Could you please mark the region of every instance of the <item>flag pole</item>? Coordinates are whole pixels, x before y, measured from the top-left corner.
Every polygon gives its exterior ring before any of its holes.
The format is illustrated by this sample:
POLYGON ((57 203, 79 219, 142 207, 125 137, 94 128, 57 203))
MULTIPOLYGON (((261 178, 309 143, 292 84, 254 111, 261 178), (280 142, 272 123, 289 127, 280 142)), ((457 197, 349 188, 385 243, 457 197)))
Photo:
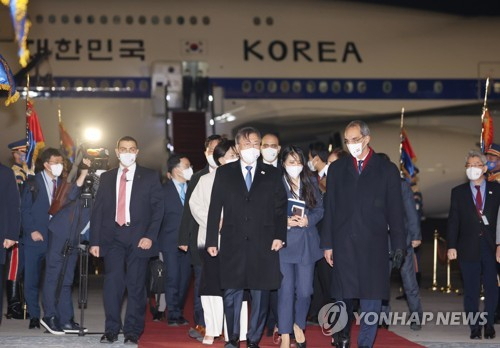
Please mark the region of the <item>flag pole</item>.
POLYGON ((402 107, 400 125, 400 145, 399 149, 400 159, 400 173, 402 176, 404 172, 403 169, 402 148, 403 146, 403 136, 404 118, 404 107, 402 107))
POLYGON ((30 77, 28 72, 27 76, 26 91, 26 106, 25 110, 26 126, 25 132, 26 138, 26 145, 28 149, 29 147, 29 123, 28 114, 29 104, 28 106, 29 100, 29 95, 30 81, 30 77))

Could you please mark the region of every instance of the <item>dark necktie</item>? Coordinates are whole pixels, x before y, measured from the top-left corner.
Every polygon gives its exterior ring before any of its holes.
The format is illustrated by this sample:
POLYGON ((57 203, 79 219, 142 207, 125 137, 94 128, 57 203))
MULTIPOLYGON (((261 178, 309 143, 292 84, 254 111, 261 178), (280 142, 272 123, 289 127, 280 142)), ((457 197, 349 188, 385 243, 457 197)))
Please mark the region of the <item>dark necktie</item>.
POLYGON ((126 222, 126 184, 127 180, 126 178, 126 174, 129 170, 125 167, 120 178, 118 197, 118 204, 117 208, 116 221, 118 225, 123 226, 126 222))
POLYGON ((359 160, 358 163, 358 173, 361 174, 363 166, 363 164, 364 160, 359 160))
POLYGON ((53 179, 52 181, 53 185, 52 194, 52 199, 54 199, 56 194, 57 185, 56 183, 56 179, 53 179))
POLYGON ((475 202, 476 204, 476 208, 479 215, 482 215, 482 212, 483 202, 481 194, 480 185, 475 185, 476 190, 477 190, 475 202))
POLYGON ((252 177, 251 172, 252 166, 246 166, 247 172, 245 179, 246 187, 249 192, 252 184, 252 177))

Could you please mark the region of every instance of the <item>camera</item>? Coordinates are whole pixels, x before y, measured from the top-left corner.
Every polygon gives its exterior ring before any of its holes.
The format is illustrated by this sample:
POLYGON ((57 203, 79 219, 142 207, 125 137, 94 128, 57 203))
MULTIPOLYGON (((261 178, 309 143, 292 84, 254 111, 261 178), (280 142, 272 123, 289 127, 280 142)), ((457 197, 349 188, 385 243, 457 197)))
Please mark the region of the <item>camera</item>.
POLYGON ((84 157, 91 160, 91 165, 89 169, 92 173, 99 170, 108 170, 109 152, 107 148, 87 148, 84 153, 84 157))

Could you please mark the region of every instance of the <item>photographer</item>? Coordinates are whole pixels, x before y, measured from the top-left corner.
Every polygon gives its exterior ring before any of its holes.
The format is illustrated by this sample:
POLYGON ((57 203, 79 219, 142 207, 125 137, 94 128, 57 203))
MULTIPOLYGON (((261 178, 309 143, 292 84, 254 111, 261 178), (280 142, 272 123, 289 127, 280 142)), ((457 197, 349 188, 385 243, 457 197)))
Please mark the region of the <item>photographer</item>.
POLYGON ((81 150, 67 181, 67 196, 62 192, 58 195, 60 207, 51 206, 51 210, 58 210, 51 219, 49 225, 49 242, 46 259, 46 273, 43 289, 44 317, 40 322, 51 334, 62 335, 66 333, 73 333, 88 332, 85 328, 81 329, 80 325, 74 321, 73 303, 71 294, 76 265, 79 253, 79 245, 87 233, 91 214, 91 205, 96 178, 95 169, 95 159, 85 158, 81 159, 84 151, 89 157, 89 151, 81 150), (80 174, 73 184, 72 179, 76 173, 80 161, 80 174))

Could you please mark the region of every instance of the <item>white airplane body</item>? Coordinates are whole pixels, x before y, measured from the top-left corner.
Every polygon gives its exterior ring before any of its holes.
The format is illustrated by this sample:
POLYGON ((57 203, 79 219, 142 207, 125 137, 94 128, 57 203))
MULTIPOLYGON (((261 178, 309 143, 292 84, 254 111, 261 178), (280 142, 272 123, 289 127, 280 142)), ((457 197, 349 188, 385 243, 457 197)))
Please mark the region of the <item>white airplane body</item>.
MULTIPOLYGON (((30 2, 28 10, 32 25, 29 35, 29 47, 32 54, 48 48, 50 56, 37 67, 39 77, 51 76, 51 84, 40 83, 35 104, 48 145, 58 147, 57 110, 60 106, 65 127, 81 143, 84 128, 99 127, 104 134, 101 144, 111 149, 120 136, 128 134, 138 138, 143 164, 157 168, 162 167, 166 157, 165 119, 162 115, 163 89, 166 83, 175 100, 170 105, 174 110, 182 92, 182 76, 207 77, 209 86, 222 92, 215 114, 207 113, 207 134, 211 131, 210 116, 231 115, 235 120, 230 122, 222 116, 215 124, 215 132, 230 134, 236 126, 254 122, 275 128, 285 142, 289 141, 305 143, 327 137, 337 130, 341 132, 350 119, 363 119, 372 127, 372 145, 376 151, 386 152, 396 163, 399 157, 399 114, 403 106, 406 111, 405 127, 418 158, 420 186, 423 193, 425 213, 429 216, 447 215, 450 188, 465 180, 464 157, 469 149, 476 148, 481 128, 480 118, 486 76, 491 78, 488 100, 493 106, 500 98, 500 48, 496 45, 500 24, 497 18, 468 18, 422 11, 338 1, 147 1, 115 0, 101 1, 52 0, 30 2), (475 114, 448 111, 469 104, 477 107, 475 114)), ((24 102, 19 102, 12 107, 0 107, 0 134, 5 144, 24 137, 24 102)), ((14 72, 20 69, 16 62, 16 48, 5 8, 0 13, 0 52, 9 62, 14 72)), ((0 151, 3 159, 9 155, 5 146, 0 151)))

